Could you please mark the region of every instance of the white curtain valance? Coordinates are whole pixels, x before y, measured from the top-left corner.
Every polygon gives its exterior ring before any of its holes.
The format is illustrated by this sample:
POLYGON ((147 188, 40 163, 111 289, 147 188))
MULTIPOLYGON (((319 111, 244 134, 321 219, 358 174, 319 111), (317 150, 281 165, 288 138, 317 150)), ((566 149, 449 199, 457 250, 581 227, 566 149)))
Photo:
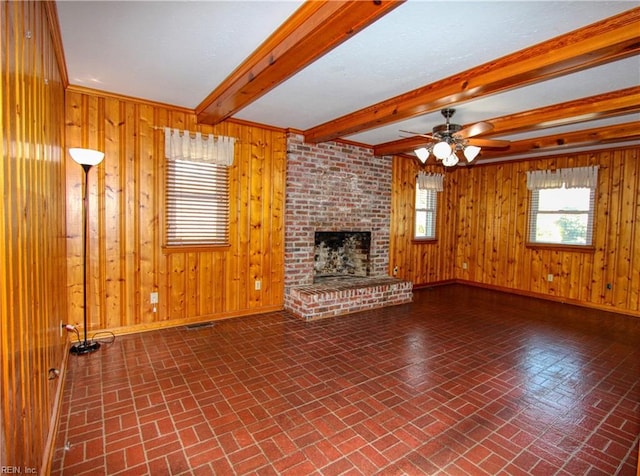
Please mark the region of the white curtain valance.
POLYGON ((234 152, 235 138, 224 136, 214 136, 210 134, 204 137, 198 132, 193 135, 188 131, 181 131, 177 129, 173 129, 165 128, 165 155, 168 160, 176 160, 180 159, 231 166, 234 160, 234 152))
POLYGON ((423 190, 434 190, 439 192, 443 191, 443 175, 434 173, 426 173, 421 170, 418 174, 417 181, 418 187, 423 190))
POLYGON ((566 188, 595 188, 597 184, 597 180, 598 166, 590 166, 586 167, 582 167, 558 169, 555 171, 547 170, 527 171, 527 188, 530 190, 556 188, 560 188, 563 186, 566 188))

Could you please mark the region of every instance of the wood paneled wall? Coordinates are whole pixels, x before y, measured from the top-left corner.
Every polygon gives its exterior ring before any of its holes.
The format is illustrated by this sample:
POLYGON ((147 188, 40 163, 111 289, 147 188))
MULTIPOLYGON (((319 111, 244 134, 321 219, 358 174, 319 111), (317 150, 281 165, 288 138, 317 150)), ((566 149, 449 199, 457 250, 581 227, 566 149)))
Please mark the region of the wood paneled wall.
POLYGON ((436 245, 416 245, 405 239, 404 229, 412 224, 413 190, 410 184, 418 169, 415 161, 396 157, 394 163, 394 213, 392 239, 392 252, 404 273, 402 277, 420 284, 455 279, 496 288, 632 314, 640 315, 640 148, 625 148, 568 155, 455 169, 445 173, 445 192, 440 194, 438 241, 436 245), (551 169, 598 164, 599 169, 593 251, 526 246, 529 194, 526 185, 526 170, 551 169), (550 273, 554 277, 552 283, 546 279, 550 273))
MULTIPOLYGON (((195 115, 191 111, 70 87, 66 99, 66 138, 68 145, 94 148, 105 152, 105 160, 89 174, 89 208, 90 238, 88 242, 88 306, 91 332, 104 329, 123 333, 279 309, 283 307, 284 241, 284 214, 286 139, 284 131, 231 122, 227 122, 214 127, 197 125, 195 115), (165 170, 163 126, 185 130, 237 137, 235 161, 230 170, 230 247, 215 249, 196 249, 167 252, 163 247, 164 174, 165 170), (152 292, 159 292, 159 303, 155 313, 149 299, 152 292), (261 289, 256 291, 255 280, 261 280, 261 289)), ((69 158, 67 162, 67 188, 68 282, 70 311, 76 325, 82 322, 82 257, 81 224, 82 169, 69 158)))
POLYGON ((393 275, 394 269, 398 268, 396 277, 411 281, 416 285, 454 280, 454 264, 451 258, 455 250, 455 224, 457 217, 456 193, 452 186, 451 173, 447 173, 442 167, 431 166, 421 167, 418 161, 403 157, 394 157, 392 168, 392 193, 389 274, 393 275), (414 209, 416 178, 420 170, 431 173, 440 173, 444 175, 444 190, 437 195, 438 209, 436 227, 437 241, 414 241, 414 209))
POLYGON ((45 472, 41 465, 46 459, 47 440, 55 431, 55 401, 61 386, 61 379, 48 380, 49 368, 61 369, 66 355, 66 335, 61 335, 60 321, 66 321, 66 306, 65 185, 62 153, 63 147, 64 90, 47 13, 49 6, 43 2, 1 2, 0 7, 2 76, 0 82, 1 109, 0 130, 2 153, 0 161, 0 195, 2 199, 0 214, 0 359, 1 385, 0 434, 0 466, 2 472, 15 470, 45 472))

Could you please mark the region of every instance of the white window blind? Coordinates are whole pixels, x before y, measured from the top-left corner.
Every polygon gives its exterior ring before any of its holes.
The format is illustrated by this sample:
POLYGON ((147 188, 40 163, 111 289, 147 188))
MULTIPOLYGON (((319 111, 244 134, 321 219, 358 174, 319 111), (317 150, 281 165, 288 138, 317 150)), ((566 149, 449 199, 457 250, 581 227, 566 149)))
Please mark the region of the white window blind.
POLYGON ((168 162, 167 173, 166 202, 166 242, 167 246, 188 245, 227 244, 229 240, 228 224, 229 200, 228 171, 227 166, 178 160, 168 162))
POLYGON ((436 235, 437 192, 443 190, 443 178, 442 174, 428 174, 420 171, 416 179, 415 212, 414 239, 434 239, 436 235))
POLYGON ((216 138, 209 136, 205 141, 200 134, 196 134, 194 139, 189 133, 166 129, 165 134, 165 154, 167 158, 165 201, 165 218, 166 246, 224 245, 229 243, 229 184, 228 165, 233 164, 233 138, 216 138))
POLYGON ((588 246, 592 246, 595 204, 595 193, 597 182, 597 167, 581 167, 577 168, 559 169, 555 171, 535 171, 527 172, 527 185, 531 192, 529 220, 529 243, 588 246))

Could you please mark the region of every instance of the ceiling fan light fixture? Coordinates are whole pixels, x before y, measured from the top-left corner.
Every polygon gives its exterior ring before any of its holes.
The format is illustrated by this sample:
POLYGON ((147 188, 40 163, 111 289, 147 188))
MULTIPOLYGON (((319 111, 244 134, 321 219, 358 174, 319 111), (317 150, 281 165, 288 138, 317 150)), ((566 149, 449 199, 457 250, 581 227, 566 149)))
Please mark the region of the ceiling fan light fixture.
MULTIPOLYGON (((490 122, 479 122, 470 126, 464 126, 449 122, 456 109, 446 108, 441 110, 446 122, 432 127, 433 132, 429 134, 413 133, 406 131, 401 132, 413 134, 419 137, 430 139, 432 142, 413 150, 416 156, 424 165, 431 155, 433 155, 447 167, 453 167, 466 159, 466 164, 470 164, 477 158, 481 151, 481 146, 469 145, 474 141, 469 139, 477 135, 485 134, 495 128, 490 122), (457 154, 458 150, 461 154, 457 154)), ((485 140, 479 143, 489 147, 508 147, 509 141, 485 140)), ((421 140, 420 144, 426 144, 421 140)))
POLYGON ((464 150, 464 155, 465 157, 469 163, 473 161, 481 151, 481 148, 477 146, 469 145, 464 150))
POLYGON ((459 161, 459 159, 455 152, 451 152, 449 156, 444 159, 443 160, 443 165, 449 167, 455 166, 459 161))
POLYGON ((439 141, 433 148, 433 153, 438 159, 443 160, 450 156, 452 153, 452 149, 449 143, 445 141, 439 141))
POLYGON ((423 147, 422 148, 416 149, 414 152, 418 159, 424 164, 427 160, 430 154, 430 152, 427 148, 423 147))

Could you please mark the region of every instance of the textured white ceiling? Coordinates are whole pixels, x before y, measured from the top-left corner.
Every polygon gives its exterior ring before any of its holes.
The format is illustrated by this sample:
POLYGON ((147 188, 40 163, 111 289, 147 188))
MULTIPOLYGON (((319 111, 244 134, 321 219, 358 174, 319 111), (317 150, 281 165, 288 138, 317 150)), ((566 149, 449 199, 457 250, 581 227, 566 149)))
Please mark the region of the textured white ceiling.
POLYGON ((57 4, 70 83, 190 108, 194 108, 300 6, 300 1, 59 1, 57 4))
MULTIPOLYGON (((269 125, 304 130, 364 107, 446 77, 640 5, 634 1, 419 1, 408 1, 238 113, 233 117, 269 125)), ((70 83, 193 109, 290 15, 301 5, 296 1, 212 1, 200 2, 148 1, 142 2, 62 1, 57 3, 70 83)), ((519 89, 472 101, 457 107, 456 122, 465 124, 640 84, 640 58, 635 57, 519 89)), ((398 139, 400 129, 427 131, 443 120, 438 112, 354 135, 348 139, 372 145, 398 139)), ((632 114, 607 120, 616 123, 640 120, 640 115, 632 114)), ((551 130, 516 137, 552 134, 551 130)))

